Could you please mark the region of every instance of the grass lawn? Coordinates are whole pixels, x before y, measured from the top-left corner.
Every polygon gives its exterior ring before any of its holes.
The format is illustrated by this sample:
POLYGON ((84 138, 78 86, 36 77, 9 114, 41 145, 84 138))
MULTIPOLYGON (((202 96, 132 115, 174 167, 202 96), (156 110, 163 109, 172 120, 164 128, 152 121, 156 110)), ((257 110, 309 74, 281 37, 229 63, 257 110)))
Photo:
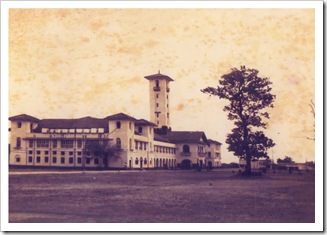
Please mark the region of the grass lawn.
POLYGON ((235 174, 230 170, 216 170, 211 172, 181 171, 173 171, 97 172, 63 172, 32 174, 9 174, 9 222, 34 223, 57 223, 77 223, 82 222, 103 223, 140 223, 144 222, 169 223, 263 223, 315 223, 314 172, 301 174, 281 172, 275 174, 269 173, 262 177, 243 178, 235 174))

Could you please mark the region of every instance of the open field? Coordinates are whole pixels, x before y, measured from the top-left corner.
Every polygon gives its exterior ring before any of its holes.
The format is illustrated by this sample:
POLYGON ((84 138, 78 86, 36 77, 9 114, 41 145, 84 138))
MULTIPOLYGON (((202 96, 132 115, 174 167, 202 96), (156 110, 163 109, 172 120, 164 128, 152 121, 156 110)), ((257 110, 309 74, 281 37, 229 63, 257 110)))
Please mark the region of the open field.
POLYGON ((98 172, 57 172, 51 173, 43 172, 31 174, 24 172, 11 172, 9 178, 9 222, 46 222, 50 223, 63 222, 74 223, 83 222, 102 223, 118 222, 127 223, 138 222, 207 223, 253 223, 257 222, 270 223, 315 223, 314 174, 313 172, 301 174, 281 172, 276 174, 270 173, 262 177, 242 178, 228 170, 217 170, 212 172, 180 171, 140 171, 130 172, 126 171, 98 172))

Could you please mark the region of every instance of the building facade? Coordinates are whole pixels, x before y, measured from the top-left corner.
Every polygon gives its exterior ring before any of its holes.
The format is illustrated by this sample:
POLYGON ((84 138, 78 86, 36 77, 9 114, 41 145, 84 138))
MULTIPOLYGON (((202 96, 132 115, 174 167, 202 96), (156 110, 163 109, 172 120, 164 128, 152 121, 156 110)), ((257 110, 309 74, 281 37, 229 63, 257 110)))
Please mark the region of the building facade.
POLYGON ((119 113, 102 118, 87 117, 76 119, 39 119, 25 114, 9 117, 11 125, 10 131, 9 164, 12 165, 50 167, 94 168, 163 168, 219 167, 221 163, 221 154, 220 149, 221 143, 207 138, 204 132, 180 131, 172 131, 169 114, 169 95, 170 91, 169 84, 174 79, 159 73, 145 77, 150 83, 150 121, 135 118, 123 113, 119 113), (90 146, 101 146, 95 151, 90 146))

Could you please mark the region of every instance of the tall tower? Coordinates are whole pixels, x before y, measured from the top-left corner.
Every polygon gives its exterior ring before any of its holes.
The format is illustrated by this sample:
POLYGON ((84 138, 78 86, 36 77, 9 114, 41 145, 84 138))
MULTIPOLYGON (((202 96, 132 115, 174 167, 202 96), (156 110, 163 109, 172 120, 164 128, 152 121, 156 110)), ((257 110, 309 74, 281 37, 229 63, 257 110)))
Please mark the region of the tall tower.
POLYGON ((144 77, 149 81, 150 107, 150 121, 156 124, 160 128, 164 126, 170 127, 169 106, 170 105, 169 100, 169 94, 170 90, 169 86, 169 82, 174 80, 168 76, 160 73, 160 69, 157 74, 150 75, 144 77))

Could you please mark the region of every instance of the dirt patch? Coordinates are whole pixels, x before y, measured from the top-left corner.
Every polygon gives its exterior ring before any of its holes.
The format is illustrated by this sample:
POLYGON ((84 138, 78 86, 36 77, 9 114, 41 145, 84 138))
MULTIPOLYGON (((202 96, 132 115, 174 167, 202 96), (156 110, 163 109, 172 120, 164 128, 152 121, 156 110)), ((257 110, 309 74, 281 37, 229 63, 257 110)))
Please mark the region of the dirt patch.
POLYGON ((144 171, 142 172, 94 172, 67 174, 47 174, 9 175, 9 222, 13 223, 17 222, 80 223, 94 222, 101 223, 138 223, 142 222, 193 223, 315 223, 314 174, 291 174, 283 173, 273 174, 247 179, 236 177, 232 172, 226 171, 201 172, 189 171, 144 171))

